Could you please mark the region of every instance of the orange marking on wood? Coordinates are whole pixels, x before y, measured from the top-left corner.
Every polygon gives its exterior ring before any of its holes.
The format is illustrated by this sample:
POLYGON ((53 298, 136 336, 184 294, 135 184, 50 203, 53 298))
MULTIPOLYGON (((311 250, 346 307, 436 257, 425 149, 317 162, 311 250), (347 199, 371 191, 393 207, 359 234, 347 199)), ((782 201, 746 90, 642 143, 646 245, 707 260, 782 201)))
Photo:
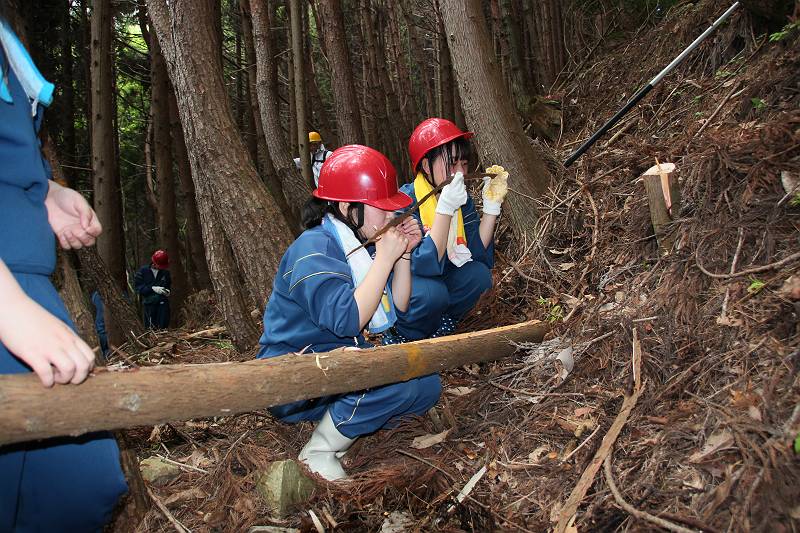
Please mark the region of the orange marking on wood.
POLYGON ((403 380, 408 380, 422 375, 426 370, 425 360, 419 346, 411 345, 404 345, 407 357, 407 370, 403 380))

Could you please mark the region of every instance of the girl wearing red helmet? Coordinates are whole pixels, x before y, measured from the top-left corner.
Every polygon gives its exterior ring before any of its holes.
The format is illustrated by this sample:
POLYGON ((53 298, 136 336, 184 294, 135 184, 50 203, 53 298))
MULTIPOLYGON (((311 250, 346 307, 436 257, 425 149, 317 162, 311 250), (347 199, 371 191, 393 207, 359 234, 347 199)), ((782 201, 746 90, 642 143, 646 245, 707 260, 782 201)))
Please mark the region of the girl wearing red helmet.
POLYGON ((476 303, 481 294, 491 287, 494 249, 493 237, 497 216, 500 212, 500 203, 485 198, 486 184, 484 188, 483 217, 479 216, 464 184, 463 176, 467 170, 472 132, 463 132, 451 121, 439 118, 430 118, 418 125, 409 141, 409 152, 415 177, 413 183, 404 185, 401 191, 417 200, 448 178, 455 175, 455 179, 441 191, 438 197, 427 200, 413 217, 422 225, 426 236, 412 254, 412 294, 408 310, 398 314, 398 321, 387 336, 389 342, 401 342, 450 334, 455 329, 455 325, 476 303))
MULTIPOLYGON (((295 352, 320 353, 343 347, 369 347, 361 332, 365 327, 374 333, 384 332, 394 325, 397 314, 407 310, 411 289, 410 252, 422 238, 418 226, 412 219, 384 234, 376 244, 374 256, 365 248, 346 255, 376 233, 397 211, 409 206, 412 199, 397 190, 396 172, 389 160, 379 152, 365 146, 352 145, 339 148, 328 158, 320 173, 319 184, 304 212, 305 231, 286 251, 281 261, 264 315, 264 333, 260 340, 259 359, 295 352)), ((312 471, 330 480, 346 477, 336 454, 345 451, 358 436, 374 432, 402 416, 423 414, 438 401, 441 385, 437 374, 349 394, 328 396, 270 408, 273 414, 285 421, 320 420, 310 440, 299 455, 312 471)))

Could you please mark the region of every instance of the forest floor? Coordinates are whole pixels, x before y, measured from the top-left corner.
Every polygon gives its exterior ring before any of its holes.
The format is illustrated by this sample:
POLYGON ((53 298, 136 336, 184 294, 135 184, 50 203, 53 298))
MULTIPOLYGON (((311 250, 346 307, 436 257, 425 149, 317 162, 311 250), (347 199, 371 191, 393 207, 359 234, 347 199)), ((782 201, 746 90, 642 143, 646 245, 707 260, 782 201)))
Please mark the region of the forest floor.
MULTIPOLYGON (((800 31, 772 42, 745 13, 738 13, 644 100, 612 132, 560 178, 549 195, 540 201, 540 220, 535 234, 512 240, 510 228, 501 226, 494 288, 460 327, 472 331, 534 318, 551 322, 554 329, 543 346, 523 347, 515 358, 446 372, 438 414, 358 440, 343 460, 352 480, 345 484, 320 483, 312 499, 283 520, 271 516, 254 490, 259 471, 270 461, 295 457, 312 430, 311 424, 286 425, 261 412, 128 431, 142 458, 158 454, 188 465, 174 482, 151 489, 173 517, 191 531, 246 531, 253 525, 274 525, 315 532, 314 518, 328 531, 545 531, 575 516, 567 531, 654 530, 659 519, 676 531, 800 530, 800 461, 791 446, 800 429, 800 328, 800 261, 781 261, 799 253, 800 196, 785 191, 800 181, 800 31), (641 175, 656 159, 677 165, 682 193, 680 217, 671 225, 674 248, 667 255, 658 252, 641 175), (587 489, 576 512, 565 503, 578 485, 587 489), (412 447, 415 438, 445 432, 440 443, 412 447), (477 474, 477 482, 463 503, 454 504, 455 495, 477 474), (570 373, 556 357, 570 348, 573 367, 570 373), (641 350, 641 372, 633 375, 632 355, 641 350)), ((566 127, 553 147, 536 144, 555 163, 598 127, 633 93, 706 27, 719 10, 716 2, 702 1, 674 10, 656 27, 649 26, 622 40, 604 42, 558 90, 566 127)), ((215 362, 254 357, 234 352, 223 337, 185 339, 185 331, 211 327, 197 322, 196 327, 161 334, 161 345, 142 358, 139 364, 215 362)), ((176 528, 155 505, 137 530, 168 531, 176 528)))

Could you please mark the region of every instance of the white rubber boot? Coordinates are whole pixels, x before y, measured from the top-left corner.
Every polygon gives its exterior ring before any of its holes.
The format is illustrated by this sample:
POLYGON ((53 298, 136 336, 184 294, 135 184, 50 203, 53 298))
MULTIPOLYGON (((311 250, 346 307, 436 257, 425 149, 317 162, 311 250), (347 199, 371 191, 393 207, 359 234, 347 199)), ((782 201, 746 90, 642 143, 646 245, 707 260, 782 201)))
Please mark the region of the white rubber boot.
POLYGON ((335 427, 329 411, 327 411, 315 429, 308 443, 304 446, 299 455, 299 459, 307 465, 310 470, 331 481, 345 478, 346 474, 337 457, 337 453, 342 453, 348 449, 355 440, 342 435, 335 427))

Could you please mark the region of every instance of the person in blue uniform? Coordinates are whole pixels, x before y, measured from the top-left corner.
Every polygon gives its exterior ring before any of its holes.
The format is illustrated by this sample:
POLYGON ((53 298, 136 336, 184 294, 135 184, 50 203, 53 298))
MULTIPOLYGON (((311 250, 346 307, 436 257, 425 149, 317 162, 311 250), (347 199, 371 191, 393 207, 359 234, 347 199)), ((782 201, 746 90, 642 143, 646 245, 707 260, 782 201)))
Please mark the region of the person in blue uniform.
MULTIPOLYGON (((4 16, 4 1, 0 0, 0 229, 0 374, 35 373, 44 386, 72 386, 85 380, 94 363, 94 353, 78 336, 65 308, 49 278, 55 267, 55 239, 66 249, 92 245, 102 230, 94 212, 80 194, 49 180, 50 170, 42 157, 37 136, 43 109, 51 101, 53 85, 43 79, 4 16)), ((39 531, 100 531, 109 520, 118 499, 128 489, 119 463, 119 448, 109 433, 101 432, 74 438, 57 438, 0 447, 0 531, 28 532, 39 531)))
POLYGON ((99 339, 101 352, 104 358, 107 357, 109 351, 108 338, 105 323, 105 316, 104 303, 101 296, 97 290, 94 290, 91 295, 91 301, 95 308, 95 329, 99 339))
MULTIPOLYGON (((287 250, 280 263, 271 295, 264 313, 264 333, 260 340, 259 359, 302 351, 310 356, 339 348, 359 349, 369 346, 361 332, 365 327, 372 333, 384 332, 395 323, 397 313, 407 309, 411 288, 410 251, 421 239, 420 227, 411 219, 382 235, 375 245, 374 257, 365 247, 346 257, 387 223, 397 210, 407 207, 412 199, 398 191, 395 169, 384 155, 368 147, 350 144, 334 151, 322 168, 318 186, 304 211, 305 230, 287 250)), ((439 376, 435 374, 415 379, 347 394, 328 396, 274 407, 269 410, 283 421, 321 420, 298 457, 313 471, 330 480, 340 479, 346 475, 337 457, 360 436, 374 432, 408 415, 423 415, 437 402, 441 391, 439 376)))
POLYGON ((134 277, 134 283, 135 289, 142 299, 144 324, 146 328, 157 329, 165 329, 169 326, 170 318, 170 308, 169 299, 171 284, 171 276, 169 270, 169 260, 167 252, 163 250, 157 250, 151 255, 151 265, 141 267, 134 277))
POLYGON ((467 170, 472 132, 464 132, 450 121, 439 118, 430 118, 419 124, 409 140, 409 151, 415 180, 400 189, 417 201, 449 177, 456 176, 439 194, 423 203, 414 217, 422 226, 425 237, 412 254, 411 266, 413 275, 411 300, 407 311, 398 313, 397 323, 386 335, 384 342, 388 344, 452 334, 457 322, 473 308, 481 295, 492 286, 491 269, 494 263, 494 228, 503 203, 490 200, 486 197, 488 183, 484 184, 483 212, 481 217, 466 190, 463 177, 467 170))

